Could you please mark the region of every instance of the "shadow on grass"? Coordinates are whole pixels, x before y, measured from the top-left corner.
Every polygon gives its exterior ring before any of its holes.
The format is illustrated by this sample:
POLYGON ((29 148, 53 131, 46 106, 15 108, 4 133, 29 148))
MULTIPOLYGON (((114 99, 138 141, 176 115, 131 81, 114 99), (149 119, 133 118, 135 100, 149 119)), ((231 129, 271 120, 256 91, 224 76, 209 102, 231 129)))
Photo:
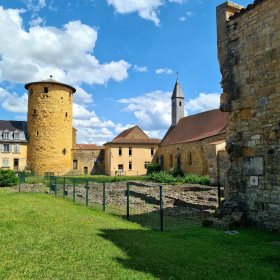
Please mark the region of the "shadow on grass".
POLYGON ((276 239, 270 233, 262 232, 259 234, 256 229, 242 229, 239 235, 229 235, 217 230, 205 228, 196 225, 183 229, 164 232, 157 232, 149 230, 127 230, 123 229, 117 230, 103 229, 100 236, 112 242, 126 254, 127 258, 117 258, 114 260, 126 268, 148 273, 158 279, 270 279, 279 279, 280 271, 280 246, 270 246, 269 240, 276 239))

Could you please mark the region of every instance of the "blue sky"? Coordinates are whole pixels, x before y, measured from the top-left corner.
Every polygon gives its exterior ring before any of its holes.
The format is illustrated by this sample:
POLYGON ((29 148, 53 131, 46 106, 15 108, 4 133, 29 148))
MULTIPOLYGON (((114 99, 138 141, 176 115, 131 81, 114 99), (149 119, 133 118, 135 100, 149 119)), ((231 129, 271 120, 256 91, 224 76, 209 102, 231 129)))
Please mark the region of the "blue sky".
MULTIPOLYGON (((95 143, 100 145, 110 140, 124 129, 138 124, 150 137, 162 138, 171 123, 170 110, 170 98, 176 79, 175 71, 179 71, 179 81, 185 97, 186 116, 219 107, 220 83, 221 77, 217 60, 216 31, 216 6, 225 1, 212 0, 43 0, 1 0, 0 8, 0 120, 26 120, 27 102, 27 92, 24 88, 25 83, 46 79, 53 74, 53 79, 70 84, 78 89, 74 95, 73 114, 73 126, 78 129, 77 141, 81 143, 95 143)), ((237 4, 247 6, 253 0, 238 0, 237 4)))

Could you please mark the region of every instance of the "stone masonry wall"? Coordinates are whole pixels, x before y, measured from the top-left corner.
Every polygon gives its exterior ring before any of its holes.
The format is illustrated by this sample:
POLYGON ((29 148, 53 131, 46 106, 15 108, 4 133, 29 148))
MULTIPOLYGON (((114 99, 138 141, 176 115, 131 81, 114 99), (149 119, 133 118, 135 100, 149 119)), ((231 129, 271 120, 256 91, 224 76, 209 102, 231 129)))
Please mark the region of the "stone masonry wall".
POLYGON ((99 172, 102 174, 106 173, 105 172, 105 167, 104 150, 99 149, 97 150, 83 150, 85 149, 77 150, 73 149, 72 152, 72 156, 73 160, 77 160, 77 169, 72 171, 79 174, 84 174, 84 167, 87 167, 88 171, 88 174, 95 174, 99 172), (101 151, 103 151, 103 155, 101 155, 101 151), (94 160, 96 157, 96 163, 94 160))
POLYGON ((73 93, 71 89, 62 85, 45 83, 30 85, 28 89, 28 103, 27 126, 29 138, 27 160, 28 166, 32 171, 37 172, 41 175, 45 172, 53 172, 63 174, 72 168, 71 154, 72 144, 72 97, 73 93), (44 87, 48 88, 48 93, 44 93, 44 87))
POLYGON ((271 230, 280 230, 280 158, 279 154, 280 148, 280 30, 280 1, 270 0, 257 0, 246 9, 228 1, 217 7, 218 56, 222 78, 223 93, 221 99, 220 109, 229 113, 226 135, 227 141, 227 150, 230 156, 230 166, 227 173, 226 200, 236 201, 243 206, 248 218, 259 226, 271 230), (259 185, 253 186, 252 182, 250 176, 257 176, 259 185))
POLYGON ((149 137, 139 128, 137 127, 131 131, 125 138, 129 138, 142 139, 149 139, 149 137))
POLYGON ((208 149, 207 145, 212 142, 220 141, 225 139, 225 133, 223 133, 218 135, 207 138, 200 140, 189 142, 184 143, 180 143, 172 145, 160 146, 157 151, 157 157, 161 157, 163 154, 163 161, 164 165, 163 170, 168 171, 172 168, 177 168, 177 159, 175 158, 178 153, 180 153, 180 168, 182 172, 187 173, 194 173, 205 176, 209 174, 208 160, 208 149), (188 155, 189 151, 191 153, 192 161, 189 165, 188 155), (172 156, 172 165, 171 162, 171 154, 172 156))

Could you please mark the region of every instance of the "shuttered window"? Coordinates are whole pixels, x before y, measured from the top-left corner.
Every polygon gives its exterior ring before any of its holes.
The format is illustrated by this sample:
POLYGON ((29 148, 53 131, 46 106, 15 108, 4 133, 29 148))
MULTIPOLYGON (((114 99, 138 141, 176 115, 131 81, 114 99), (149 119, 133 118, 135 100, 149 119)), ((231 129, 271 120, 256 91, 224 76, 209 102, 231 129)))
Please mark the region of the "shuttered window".
POLYGON ((9 167, 9 159, 3 159, 3 167, 9 167))
POLYGON ((14 151, 15 153, 19 153, 20 151, 20 145, 14 145, 14 151))

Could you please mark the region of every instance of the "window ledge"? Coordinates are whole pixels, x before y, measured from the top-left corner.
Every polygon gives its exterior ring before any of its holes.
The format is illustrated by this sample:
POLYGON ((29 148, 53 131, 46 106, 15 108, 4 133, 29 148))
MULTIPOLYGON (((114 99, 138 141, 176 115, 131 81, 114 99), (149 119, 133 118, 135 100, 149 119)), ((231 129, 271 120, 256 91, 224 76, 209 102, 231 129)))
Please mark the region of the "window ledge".
POLYGON ((8 154, 12 152, 3 151, 2 153, 8 154))

